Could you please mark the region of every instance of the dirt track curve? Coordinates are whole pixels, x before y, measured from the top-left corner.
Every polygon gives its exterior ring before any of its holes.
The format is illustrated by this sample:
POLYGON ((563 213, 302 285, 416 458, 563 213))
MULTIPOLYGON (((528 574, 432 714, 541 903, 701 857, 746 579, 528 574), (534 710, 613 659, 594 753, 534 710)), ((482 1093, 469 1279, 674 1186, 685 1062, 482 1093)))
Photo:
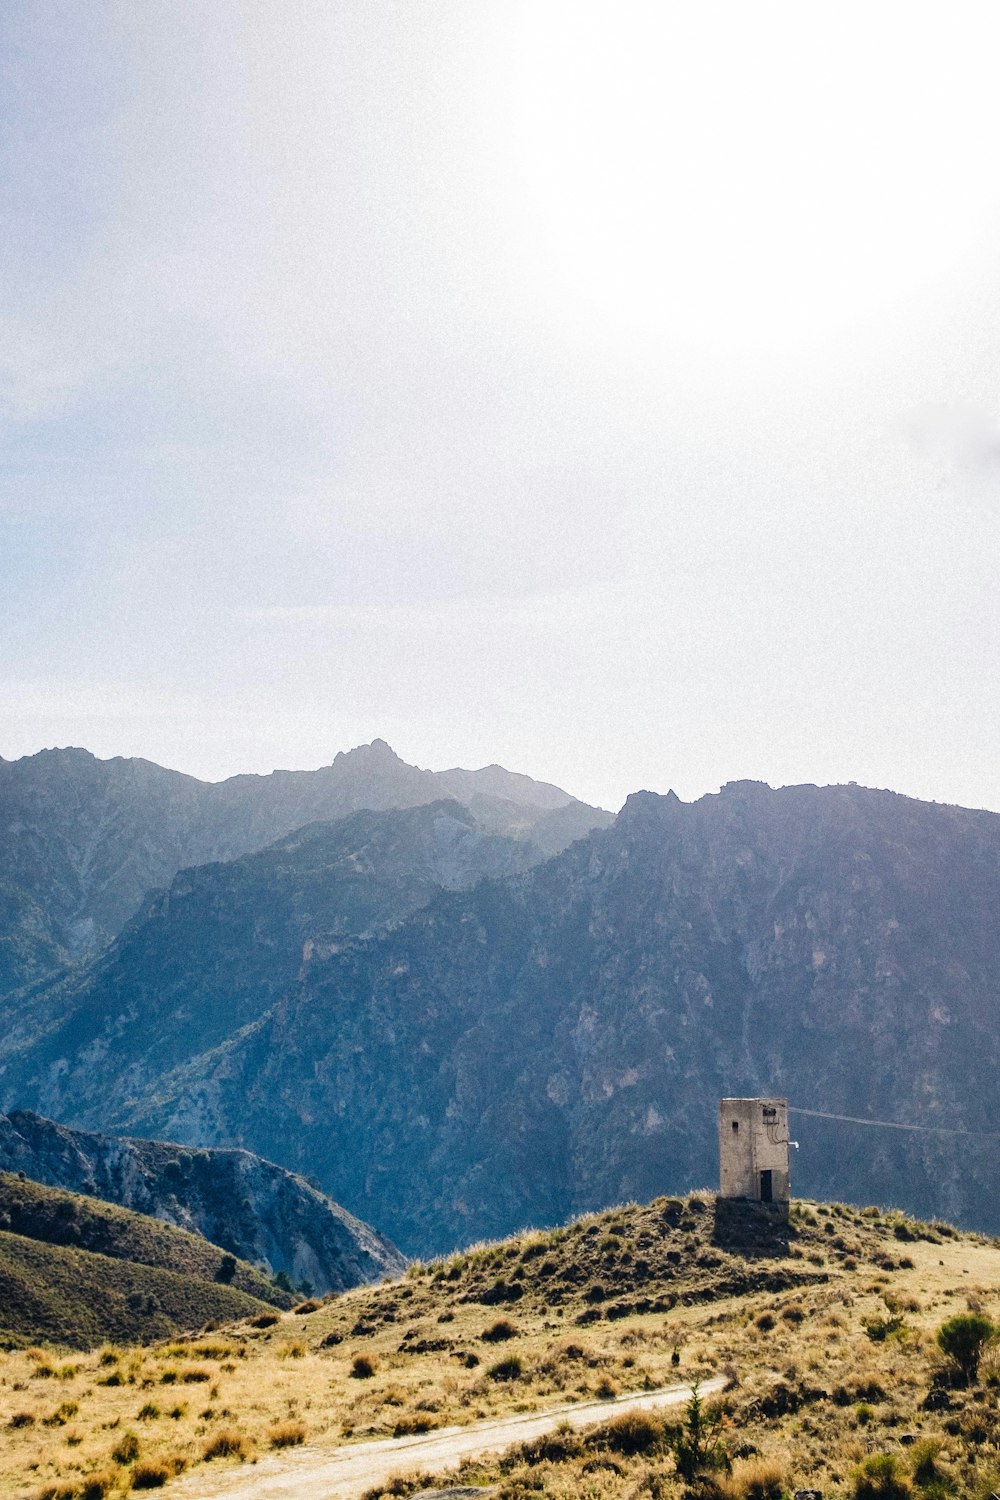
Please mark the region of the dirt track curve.
MULTIPOLYGON (((565 1423, 580 1429, 631 1411, 650 1411, 688 1401, 692 1386, 685 1384, 604 1401, 565 1405, 543 1411, 438 1430, 426 1435, 348 1445, 331 1449, 303 1448, 294 1453, 265 1458, 252 1467, 213 1473, 204 1467, 171 1488, 171 1495, 199 1500, 232 1497, 236 1500, 355 1500, 365 1489, 386 1481, 390 1476, 418 1471, 438 1472, 456 1467, 461 1461, 539 1437, 565 1423)), ((703 1396, 718 1393, 727 1384, 722 1376, 701 1383, 699 1389, 703 1396)))

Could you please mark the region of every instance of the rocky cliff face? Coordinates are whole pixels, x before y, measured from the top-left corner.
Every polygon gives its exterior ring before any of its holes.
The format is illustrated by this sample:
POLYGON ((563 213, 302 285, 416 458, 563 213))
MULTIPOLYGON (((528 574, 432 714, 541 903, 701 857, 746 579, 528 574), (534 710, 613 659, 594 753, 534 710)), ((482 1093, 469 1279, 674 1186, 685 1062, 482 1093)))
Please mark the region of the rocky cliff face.
POLYGON ((426 1252, 593 1206, 711 1183, 716 1179, 715 1108, 719 1096, 775 1092, 806 1109, 914 1124, 919 1130, 870 1129, 793 1115, 802 1150, 793 1162, 793 1186, 815 1196, 898 1203, 917 1212, 1000 1231, 993 1105, 1000 1054, 1000 818, 857 788, 785 788, 738 782, 692 805, 642 792, 631 798, 616 822, 529 871, 438 896, 391 929, 313 950, 264 1010, 238 1030, 193 1031, 168 1068, 154 1076, 115 1051, 118 1035, 141 1033, 144 1007, 109 981, 96 1008, 64 993, 46 1038, 29 1038, 0 1074, 3 1097, 122 1129, 220 1144, 240 1142, 317 1177, 334 1197, 387 1231, 409 1253, 426 1252))
POLYGON ((547 853, 594 827, 607 825, 611 815, 587 807, 559 790, 493 766, 480 771, 427 772, 405 764, 382 740, 337 756, 331 765, 312 772, 277 771, 268 776, 239 776, 220 783, 206 783, 142 760, 99 760, 81 749, 48 750, 13 762, 0 760, 0 986, 0 993, 34 981, 66 957, 77 958, 95 953, 120 931, 148 890, 166 885, 183 867, 239 857, 313 821, 338 819, 363 808, 413 807, 447 797, 475 806, 483 829, 530 840, 537 824, 537 846, 547 853))
POLYGON ((296 1285, 307 1281, 321 1294, 399 1274, 406 1262, 392 1244, 301 1178, 243 1150, 192 1150, 163 1142, 113 1138, 67 1129, 27 1111, 0 1117, 0 1170, 23 1172, 34 1181, 95 1196, 199 1234, 234 1255, 273 1273, 284 1270, 296 1285))

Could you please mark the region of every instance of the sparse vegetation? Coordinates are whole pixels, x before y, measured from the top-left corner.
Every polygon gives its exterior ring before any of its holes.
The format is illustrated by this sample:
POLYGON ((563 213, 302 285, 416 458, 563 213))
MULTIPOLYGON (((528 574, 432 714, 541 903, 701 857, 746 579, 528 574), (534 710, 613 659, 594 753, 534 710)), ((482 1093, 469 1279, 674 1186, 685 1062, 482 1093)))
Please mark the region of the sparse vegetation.
MULTIPOLYGON (((603 1213, 415 1267, 402 1279, 325 1300, 305 1317, 254 1312, 241 1322, 140 1347, 119 1342, 73 1358, 42 1343, 0 1355, 1 1500, 32 1500, 46 1485, 80 1498, 92 1475, 115 1500, 127 1489, 167 1488, 180 1467, 251 1460, 308 1442, 320 1448, 418 1434, 512 1412, 640 1393, 679 1380, 729 1375, 729 1392, 671 1412, 624 1412, 585 1431, 557 1431, 461 1471, 464 1482, 499 1485, 498 1500, 546 1495, 556 1500, 785 1500, 796 1487, 819 1488, 829 1500, 983 1500, 996 1486, 1000 1433, 993 1344, 980 1346, 980 1385, 966 1384, 936 1335, 955 1318, 995 1320, 1000 1312, 1000 1246, 979 1237, 945 1233, 906 1220, 911 1269, 898 1254, 900 1216, 805 1204, 785 1230, 730 1219, 701 1194, 603 1213), (585 1296, 598 1283, 605 1293, 598 1303, 585 1296), (188 1399, 171 1406, 162 1396, 182 1392, 188 1399), (871 1329, 905 1319, 873 1340, 871 1329)), ((378 1493, 403 1495, 420 1487, 408 1473, 378 1493)))

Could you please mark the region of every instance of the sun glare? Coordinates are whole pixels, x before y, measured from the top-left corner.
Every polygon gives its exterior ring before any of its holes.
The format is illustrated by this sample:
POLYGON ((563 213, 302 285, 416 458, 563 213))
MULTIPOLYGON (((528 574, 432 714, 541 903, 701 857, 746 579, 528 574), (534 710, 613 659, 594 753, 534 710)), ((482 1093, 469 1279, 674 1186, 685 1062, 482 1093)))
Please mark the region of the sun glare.
POLYGON ((548 299, 620 329, 729 354, 850 337, 860 322, 918 299, 974 263, 1000 214, 991 156, 996 111, 987 49, 956 21, 943 32, 921 19, 921 8, 639 3, 543 6, 525 11, 514 108, 516 167, 524 208, 524 245, 548 299))

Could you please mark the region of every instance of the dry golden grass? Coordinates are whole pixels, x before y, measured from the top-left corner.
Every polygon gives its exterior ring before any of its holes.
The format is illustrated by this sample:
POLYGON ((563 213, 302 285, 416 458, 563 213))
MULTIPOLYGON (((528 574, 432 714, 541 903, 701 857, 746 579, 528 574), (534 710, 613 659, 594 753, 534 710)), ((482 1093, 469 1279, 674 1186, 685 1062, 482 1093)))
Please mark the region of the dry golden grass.
MULTIPOLYGON (((142 1485, 169 1488, 173 1474, 209 1463, 211 1472, 306 1440, 316 1448, 410 1433, 724 1373, 730 1376, 722 1436, 734 1466, 703 1500, 779 1500, 776 1491, 807 1487, 850 1494, 855 1469, 873 1452, 895 1452, 905 1464, 921 1439, 940 1443, 926 1500, 989 1493, 1000 1467, 997 1367, 988 1355, 975 1390, 946 1393, 950 1409, 921 1409, 942 1360, 933 1336, 944 1319, 973 1305, 1000 1320, 1000 1248, 978 1237, 941 1234, 926 1240, 898 1217, 806 1204, 794 1215, 788 1253, 718 1241, 710 1198, 701 1196, 596 1214, 552 1233, 535 1232, 413 1269, 398 1282, 353 1291, 307 1312, 292 1312, 142 1349, 106 1348, 84 1356, 40 1347, 0 1355, 0 1497, 33 1500, 45 1494, 121 1496, 142 1485), (507 1379, 489 1372, 509 1360, 507 1379)), ((682 1493, 669 1451, 628 1453, 587 1446, 565 1458, 509 1455, 502 1468, 465 1467, 465 1476, 499 1483, 506 1500, 533 1494, 612 1500, 682 1493)))

